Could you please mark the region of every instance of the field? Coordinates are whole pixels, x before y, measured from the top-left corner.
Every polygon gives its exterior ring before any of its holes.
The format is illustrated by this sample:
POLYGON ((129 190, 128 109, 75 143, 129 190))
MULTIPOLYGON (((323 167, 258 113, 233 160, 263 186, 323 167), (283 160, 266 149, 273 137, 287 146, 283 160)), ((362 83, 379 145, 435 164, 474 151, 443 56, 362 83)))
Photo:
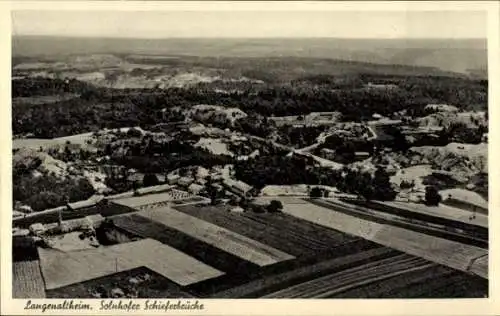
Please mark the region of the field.
POLYGON ((114 225, 119 229, 143 238, 151 238, 173 247, 221 271, 235 273, 248 272, 255 271, 258 266, 233 255, 223 251, 216 247, 192 237, 179 231, 147 218, 134 214, 121 215, 112 218, 114 225))
POLYGON ((309 256, 323 252, 327 252, 335 247, 355 240, 359 240, 359 238, 352 236, 301 220, 285 214, 259 214, 247 212, 243 213, 231 213, 226 210, 216 207, 179 206, 175 208, 187 214, 195 216, 203 220, 239 233, 250 238, 254 239, 295 256, 309 256))
POLYGON ((337 272, 290 287, 265 296, 263 298, 324 298, 331 297, 346 290, 359 287, 363 285, 373 283, 398 275, 431 267, 436 265, 422 259, 404 254, 401 254, 394 257, 386 258, 377 261, 375 260, 369 263, 352 268, 337 272))
POLYGON ((31 260, 29 261, 23 261, 13 262, 13 272, 12 276, 13 278, 13 290, 12 294, 13 298, 45 298, 44 282, 40 271, 39 260, 31 260))
POLYGON ((210 297, 217 298, 255 298, 272 292, 277 289, 281 289, 287 286, 287 284, 294 284, 299 283, 303 280, 307 280, 327 274, 333 271, 338 271, 344 268, 365 262, 371 261, 375 259, 391 257, 399 253, 389 248, 380 247, 345 256, 327 260, 282 272, 265 276, 239 286, 234 287, 214 294, 210 297))
POLYGON ((430 236, 447 239, 473 246, 488 248, 487 230, 480 227, 474 226, 460 222, 455 222, 439 217, 434 217, 424 214, 407 211, 393 208, 373 202, 369 202, 354 200, 349 203, 336 199, 321 200, 309 199, 311 203, 334 211, 384 225, 389 225, 411 230, 415 232, 422 233, 430 236), (367 203, 369 205, 375 205, 375 207, 366 207, 367 203))
POLYGON ((127 289, 133 288, 137 289, 137 298, 192 298, 192 295, 181 290, 179 286, 161 275, 145 267, 139 267, 98 278, 47 291, 47 298, 93 298, 90 292, 102 286, 108 293, 114 288, 127 289), (134 286, 130 281, 146 275, 150 276, 148 280, 134 286))
POLYGON ((74 135, 56 138, 51 139, 33 138, 23 138, 13 139, 12 144, 12 149, 29 148, 38 150, 41 146, 45 149, 60 146, 66 146, 67 142, 73 144, 77 144, 83 147, 89 147, 89 144, 87 142, 91 141, 93 137, 91 133, 83 133, 74 135))
POLYGON ((476 218, 470 219, 472 212, 457 208, 441 204, 436 207, 430 207, 422 204, 399 202, 396 201, 392 202, 376 202, 380 204, 407 210, 411 212, 420 213, 428 215, 440 217, 457 221, 472 225, 476 225, 484 228, 488 228, 488 216, 483 214, 476 213, 476 218))
MULTIPOLYGON (((441 264, 463 271, 468 271, 472 260, 487 254, 488 250, 455 242, 440 238, 430 237, 428 235, 412 232, 396 227, 387 226, 380 230, 375 237, 375 241, 386 246, 441 264)), ((487 278, 488 269, 480 269, 474 272, 481 277, 487 278)))
POLYGON ((283 261, 295 258, 288 254, 246 237, 210 223, 167 207, 144 211, 137 214, 175 229, 227 252, 259 266, 265 266, 274 264, 283 261))
POLYGON ((60 251, 39 248, 41 266, 47 289, 53 289, 108 275, 117 272, 144 266, 158 273, 183 286, 219 276, 223 273, 171 247, 151 239, 146 239, 133 242, 98 248, 91 250, 69 252, 65 253, 60 251))
POLYGON ((427 268, 405 273, 372 283, 335 294, 332 298, 394 298, 479 298, 486 297, 488 292, 488 282, 481 278, 469 275, 443 266, 438 265, 427 268))
MULTIPOLYGON (((293 216, 310 221, 314 223, 355 235, 403 252, 417 256, 463 271, 467 271, 471 260, 486 254, 488 250, 477 247, 467 245, 441 238, 439 238, 397 227, 375 223, 362 219, 335 211, 335 210, 311 204, 306 206, 299 204, 285 204, 284 208, 284 212, 293 216)), ((485 278, 487 271, 482 271, 479 275, 485 278)))

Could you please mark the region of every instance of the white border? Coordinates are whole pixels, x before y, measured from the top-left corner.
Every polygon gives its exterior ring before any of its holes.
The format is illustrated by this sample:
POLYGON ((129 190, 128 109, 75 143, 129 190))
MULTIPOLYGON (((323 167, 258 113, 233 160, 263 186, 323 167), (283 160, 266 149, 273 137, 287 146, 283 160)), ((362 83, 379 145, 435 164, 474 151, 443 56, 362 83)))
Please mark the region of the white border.
MULTIPOLYGON (((499 170, 494 167, 499 155, 492 145, 497 141, 499 133, 497 123, 500 111, 494 106, 500 104, 499 87, 500 62, 499 37, 500 26, 499 21, 499 4, 495 1, 397 2, 282 2, 278 1, 272 2, 218 2, 202 1, 176 2, 88 1, 55 1, 51 2, 39 1, 18 1, 14 2, 0 2, 0 41, 2 50, 0 68, 2 77, 0 81, 0 96, 2 103, 0 110, 1 127, 0 141, 2 153, 0 157, 0 192, 1 210, 0 214, 1 258, 1 315, 16 315, 31 314, 23 309, 26 300, 11 300, 11 224, 12 197, 11 188, 11 134, 10 111, 10 58, 11 10, 85 10, 154 11, 158 10, 181 11, 189 10, 202 11, 228 11, 232 10, 245 11, 354 11, 450 10, 455 11, 484 10, 489 12, 488 19, 489 106, 491 123, 489 132, 490 146, 490 202, 490 232, 500 232, 500 216, 495 211, 500 198, 492 192, 500 192, 497 185, 499 170)), ((440 300, 365 300, 359 299, 345 300, 202 300, 206 307, 203 311, 170 312, 170 314, 214 315, 350 315, 492 315, 500 312, 496 298, 499 292, 497 269, 500 261, 498 251, 499 238, 494 234, 490 234, 490 297, 486 299, 440 300)), ((75 314, 90 314, 84 311, 72 313, 67 310, 59 312, 49 311, 44 314, 64 315, 75 314)), ((143 315, 150 312, 140 311, 132 314, 143 315)), ((105 313, 94 310, 92 314, 104 315, 105 313)), ((115 311, 108 314, 119 314, 115 311)))

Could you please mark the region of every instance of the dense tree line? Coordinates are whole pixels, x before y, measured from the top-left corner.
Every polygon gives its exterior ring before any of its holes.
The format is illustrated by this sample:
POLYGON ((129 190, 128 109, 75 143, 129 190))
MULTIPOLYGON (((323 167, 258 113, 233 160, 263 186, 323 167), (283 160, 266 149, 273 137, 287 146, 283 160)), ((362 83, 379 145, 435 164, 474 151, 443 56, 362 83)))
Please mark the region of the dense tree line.
POLYGON ((89 85, 83 82, 72 79, 65 80, 63 79, 37 78, 29 78, 25 79, 16 79, 12 80, 12 97, 28 97, 37 96, 54 95, 66 93, 84 93, 93 88, 89 85))
MULTIPOLYGON (((340 111, 346 121, 368 119, 375 113, 390 116, 395 112, 407 109, 417 115, 427 103, 445 103, 485 109, 487 102, 487 87, 481 81, 442 77, 396 77, 400 89, 333 89, 329 85, 318 87, 309 85, 293 86, 286 85, 260 88, 241 91, 225 92, 200 87, 159 89, 127 89, 119 90, 100 88, 89 88, 85 85, 74 81, 68 86, 62 81, 55 79, 22 79, 13 81, 13 95, 34 95, 68 89, 66 90, 81 93, 80 100, 63 101, 47 105, 29 105, 13 108, 13 123, 14 133, 32 133, 40 137, 53 137, 88 131, 96 128, 138 125, 152 125, 168 121, 170 116, 179 114, 160 111, 165 108, 179 107, 184 108, 197 104, 210 104, 237 107, 248 113, 257 113, 263 117, 307 114, 314 111, 340 111)), ((263 121, 253 117, 248 119, 250 124, 263 121)), ((249 126, 243 122, 239 128, 249 130, 249 126)), ((264 135, 266 130, 256 131, 264 135)))
POLYGON ((382 169, 378 169, 373 176, 369 173, 355 170, 334 170, 327 168, 315 167, 311 168, 306 166, 305 162, 281 156, 263 156, 256 159, 249 160, 236 163, 234 168, 236 178, 260 189, 267 185, 290 185, 294 184, 325 185, 337 187, 340 191, 359 195, 367 199, 388 200, 394 200, 396 196, 397 192, 393 189, 389 180, 389 175, 382 169))
POLYGON ((68 202, 74 202, 87 199, 93 195, 95 191, 87 179, 83 178, 74 179, 72 178, 60 178, 50 174, 45 174, 38 177, 34 177, 27 173, 19 174, 14 173, 13 180, 13 200, 19 201, 32 207, 33 211, 38 211, 59 206, 64 205, 68 202))
POLYGON ((316 138, 324 131, 328 128, 324 126, 309 126, 301 127, 285 126, 278 129, 278 132, 280 137, 279 142, 286 145, 290 145, 298 148, 302 148, 313 144, 316 142, 316 138))
POLYGON ((112 161, 116 164, 135 169, 145 173, 162 173, 179 168, 186 167, 192 165, 197 165, 209 168, 216 165, 224 165, 232 162, 232 157, 221 155, 216 155, 203 148, 195 147, 184 141, 178 139, 174 139, 168 142, 161 143, 150 140, 145 140, 131 144, 126 146, 125 150, 120 150, 121 154, 117 153, 114 148, 108 148, 111 154, 112 161))

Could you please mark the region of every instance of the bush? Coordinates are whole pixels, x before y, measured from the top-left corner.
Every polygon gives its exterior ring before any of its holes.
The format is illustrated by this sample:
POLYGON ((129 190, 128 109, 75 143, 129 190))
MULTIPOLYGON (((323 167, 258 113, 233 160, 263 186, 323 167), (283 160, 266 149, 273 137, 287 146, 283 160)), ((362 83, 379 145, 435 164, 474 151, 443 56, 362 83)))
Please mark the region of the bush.
POLYGON ((322 197, 322 190, 320 188, 316 187, 312 188, 309 194, 310 197, 313 198, 318 198, 322 197))
POLYGON ((152 173, 148 173, 144 175, 143 180, 143 186, 145 187, 158 185, 159 183, 159 181, 156 175, 152 173))
POLYGON ((267 211, 270 213, 274 213, 279 212, 283 209, 283 205, 281 201, 276 200, 272 200, 268 206, 267 207, 267 211))
POLYGON ((441 202, 442 198, 440 194, 438 192, 435 186, 428 186, 426 187, 425 198, 425 204, 429 206, 437 206, 441 202))

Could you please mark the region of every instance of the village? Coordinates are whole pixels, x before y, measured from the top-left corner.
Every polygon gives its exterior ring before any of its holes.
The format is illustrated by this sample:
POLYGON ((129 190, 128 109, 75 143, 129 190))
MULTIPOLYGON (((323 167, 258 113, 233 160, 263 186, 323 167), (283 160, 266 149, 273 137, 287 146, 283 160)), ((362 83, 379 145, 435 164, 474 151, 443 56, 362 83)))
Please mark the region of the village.
POLYGON ((478 288, 476 295, 482 295, 481 279, 487 279, 488 201, 477 191, 485 184, 478 178, 487 172, 487 134, 480 135, 482 144, 449 143, 441 147, 442 133, 454 120, 471 124, 474 131, 487 124, 483 113, 465 113, 447 105, 428 105, 428 115, 410 123, 404 113, 389 119, 375 113, 370 121, 358 123, 339 121, 339 113, 315 113, 299 118, 269 118, 280 126, 299 128, 322 128, 315 140, 303 148, 279 143, 279 138, 264 138, 231 129, 235 121, 247 116, 242 110, 203 105, 193 108, 183 121, 159 126, 150 132, 139 127, 104 130, 50 140, 14 139, 14 166, 37 177, 51 177, 87 179, 93 193, 83 201, 63 201, 56 207, 35 210, 17 200, 13 213, 14 295, 20 297, 56 297, 77 293, 78 297, 227 297, 334 297, 341 286, 360 290, 356 283, 332 283, 328 286, 318 286, 323 278, 335 279, 337 274, 353 272, 352 276, 367 280, 390 279, 414 270, 422 272, 411 278, 421 280, 424 274, 434 278, 437 287, 448 277, 478 288), (292 166, 301 166, 296 172, 326 172, 340 179, 336 187, 328 177, 315 183, 278 183, 276 179, 262 185, 243 181, 250 162, 275 154, 292 166), (217 158, 211 167, 202 160, 164 172, 147 162, 134 162, 126 157, 151 156, 153 160, 164 152, 183 163, 182 155, 194 148, 217 158), (365 177, 362 173, 385 179, 369 184, 378 194, 349 183, 349 177, 365 177), (364 257, 373 259, 370 264, 384 266, 387 259, 394 264, 362 275, 364 257), (340 273, 327 263, 341 254, 350 265, 340 273), (318 283, 316 291, 305 290, 306 284, 292 281, 307 275, 318 283), (397 154, 398 146, 408 146, 406 155, 397 154), (161 281, 163 290, 159 292, 151 286, 161 281), (384 191, 393 198, 379 200, 384 191), (338 151, 339 143, 351 145, 338 151))

